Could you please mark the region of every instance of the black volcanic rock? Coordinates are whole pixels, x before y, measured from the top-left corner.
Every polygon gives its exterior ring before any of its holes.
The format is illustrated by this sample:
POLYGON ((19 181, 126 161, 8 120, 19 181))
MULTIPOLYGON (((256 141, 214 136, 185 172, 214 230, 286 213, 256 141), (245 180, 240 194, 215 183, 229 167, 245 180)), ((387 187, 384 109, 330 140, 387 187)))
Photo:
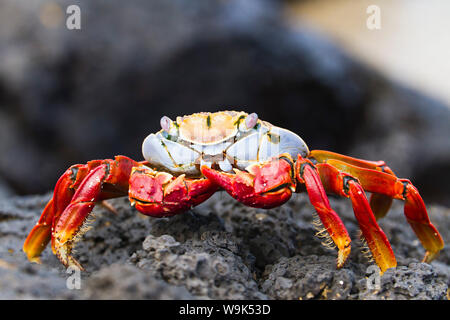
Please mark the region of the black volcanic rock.
POLYGON ((450 226, 449 209, 439 206, 429 206, 430 217, 440 231, 447 245, 432 264, 420 263, 424 250, 403 216, 402 202, 395 202, 391 212, 380 222, 392 246, 398 262, 398 268, 387 270, 380 280, 380 288, 368 287, 367 278, 374 274, 371 270, 375 266, 365 258, 358 236, 359 231, 348 199, 331 199, 331 205, 341 217, 352 239, 352 253, 342 269, 336 270, 336 251, 327 249, 315 235, 316 231, 312 224, 314 210, 305 194, 295 195, 286 205, 270 210, 255 209, 243 206, 224 193, 219 193, 193 210, 173 217, 158 219, 141 216, 124 198, 109 201, 118 210, 118 216, 98 205, 94 210, 95 219, 90 230, 76 246, 76 257, 88 271, 81 273, 81 290, 68 290, 67 283, 70 276, 48 248, 43 252, 41 265, 29 263, 21 249, 25 237, 37 220, 49 196, 33 197, 16 197, 0 201, 0 298, 9 299, 309 299, 447 299, 450 269, 450 252, 448 244, 450 226))

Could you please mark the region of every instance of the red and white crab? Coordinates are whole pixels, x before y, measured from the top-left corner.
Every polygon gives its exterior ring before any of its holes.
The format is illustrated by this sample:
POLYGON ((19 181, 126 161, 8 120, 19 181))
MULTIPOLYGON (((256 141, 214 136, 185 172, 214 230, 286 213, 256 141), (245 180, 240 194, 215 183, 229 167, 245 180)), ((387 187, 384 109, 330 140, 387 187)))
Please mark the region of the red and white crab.
POLYGON ((218 190, 224 189, 234 198, 246 205, 259 208, 271 208, 284 204, 296 192, 306 191, 325 229, 338 249, 337 268, 342 267, 350 251, 350 237, 340 218, 331 207, 326 194, 331 193, 350 198, 360 228, 375 261, 382 271, 396 266, 396 260, 388 240, 376 221, 388 212, 393 199, 405 200, 404 214, 426 251, 424 261, 430 262, 444 246, 441 236, 430 221, 423 201, 417 190, 409 180, 399 179, 383 161, 366 161, 326 151, 316 150, 310 151, 304 141, 295 133, 260 120, 255 113, 224 111, 213 113, 198 113, 171 120, 166 116, 161 119, 162 130, 147 137, 143 143, 142 149, 145 161, 138 162, 124 156, 117 156, 113 159, 96 160, 70 167, 57 182, 53 196, 45 208, 39 220, 26 239, 23 248, 30 261, 37 261, 50 239, 53 252, 65 266, 81 267, 71 254, 75 241, 80 238, 82 227, 97 202, 104 200, 128 195, 130 201, 141 213, 154 217, 164 217, 181 213, 203 202, 218 190), (365 190, 372 193, 370 204, 366 197, 365 190))

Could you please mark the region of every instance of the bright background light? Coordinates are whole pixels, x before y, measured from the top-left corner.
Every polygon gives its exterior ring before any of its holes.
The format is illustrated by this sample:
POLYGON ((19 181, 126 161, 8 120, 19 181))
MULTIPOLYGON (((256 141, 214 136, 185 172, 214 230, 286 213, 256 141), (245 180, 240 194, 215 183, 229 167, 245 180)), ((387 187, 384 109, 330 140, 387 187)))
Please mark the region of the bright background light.
POLYGON ((300 22, 311 25, 328 35, 337 42, 346 48, 350 53, 393 78, 442 100, 450 106, 450 1, 445 0, 317 0, 294 3, 286 13, 294 26, 301 27, 300 22), (366 26, 366 21, 368 17, 366 10, 369 5, 378 5, 381 10, 381 30, 369 30, 366 26))

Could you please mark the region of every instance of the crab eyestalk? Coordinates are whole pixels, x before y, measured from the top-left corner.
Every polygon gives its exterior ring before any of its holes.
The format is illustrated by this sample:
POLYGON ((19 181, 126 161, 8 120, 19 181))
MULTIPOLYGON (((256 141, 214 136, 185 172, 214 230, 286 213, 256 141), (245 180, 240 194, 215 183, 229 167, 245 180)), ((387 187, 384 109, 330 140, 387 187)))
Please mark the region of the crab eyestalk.
POLYGON ((248 129, 250 129, 254 127, 257 123, 258 119, 258 115, 256 113, 252 113, 247 116, 245 122, 247 130, 248 129))
POLYGON ((171 120, 169 117, 165 116, 163 116, 160 121, 161 128, 165 131, 168 132, 170 130, 172 121, 171 120))

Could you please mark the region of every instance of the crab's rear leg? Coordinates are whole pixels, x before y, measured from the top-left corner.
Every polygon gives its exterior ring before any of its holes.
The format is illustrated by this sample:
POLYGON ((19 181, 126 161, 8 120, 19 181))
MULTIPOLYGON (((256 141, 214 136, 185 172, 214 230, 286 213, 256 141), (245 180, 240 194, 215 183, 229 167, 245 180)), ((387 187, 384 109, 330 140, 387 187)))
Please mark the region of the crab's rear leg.
POLYGON ((393 251, 385 234, 377 223, 374 215, 367 199, 363 188, 358 180, 354 177, 348 174, 341 172, 336 168, 327 163, 322 163, 316 165, 320 174, 320 177, 327 191, 351 199, 353 210, 363 236, 370 250, 375 261, 380 268, 382 272, 397 265, 393 251))
MULTIPOLYGON (((316 161, 320 163, 326 163, 330 160, 338 160, 345 163, 363 168, 371 169, 383 172, 395 176, 394 172, 388 167, 384 161, 372 161, 355 158, 325 150, 312 150, 308 156, 311 160, 316 161)), ((383 194, 376 193, 372 193, 370 199, 370 205, 375 216, 377 220, 385 216, 389 210, 392 204, 393 198, 383 194)))
POLYGON ((398 179, 396 176, 375 170, 354 166, 338 160, 331 160, 326 163, 357 178, 360 182, 364 190, 385 195, 392 198, 405 201, 404 210, 405 217, 426 250, 423 262, 431 262, 437 255, 444 245, 443 239, 434 225, 430 221, 425 205, 417 189, 413 186, 409 180, 405 179, 398 179))

